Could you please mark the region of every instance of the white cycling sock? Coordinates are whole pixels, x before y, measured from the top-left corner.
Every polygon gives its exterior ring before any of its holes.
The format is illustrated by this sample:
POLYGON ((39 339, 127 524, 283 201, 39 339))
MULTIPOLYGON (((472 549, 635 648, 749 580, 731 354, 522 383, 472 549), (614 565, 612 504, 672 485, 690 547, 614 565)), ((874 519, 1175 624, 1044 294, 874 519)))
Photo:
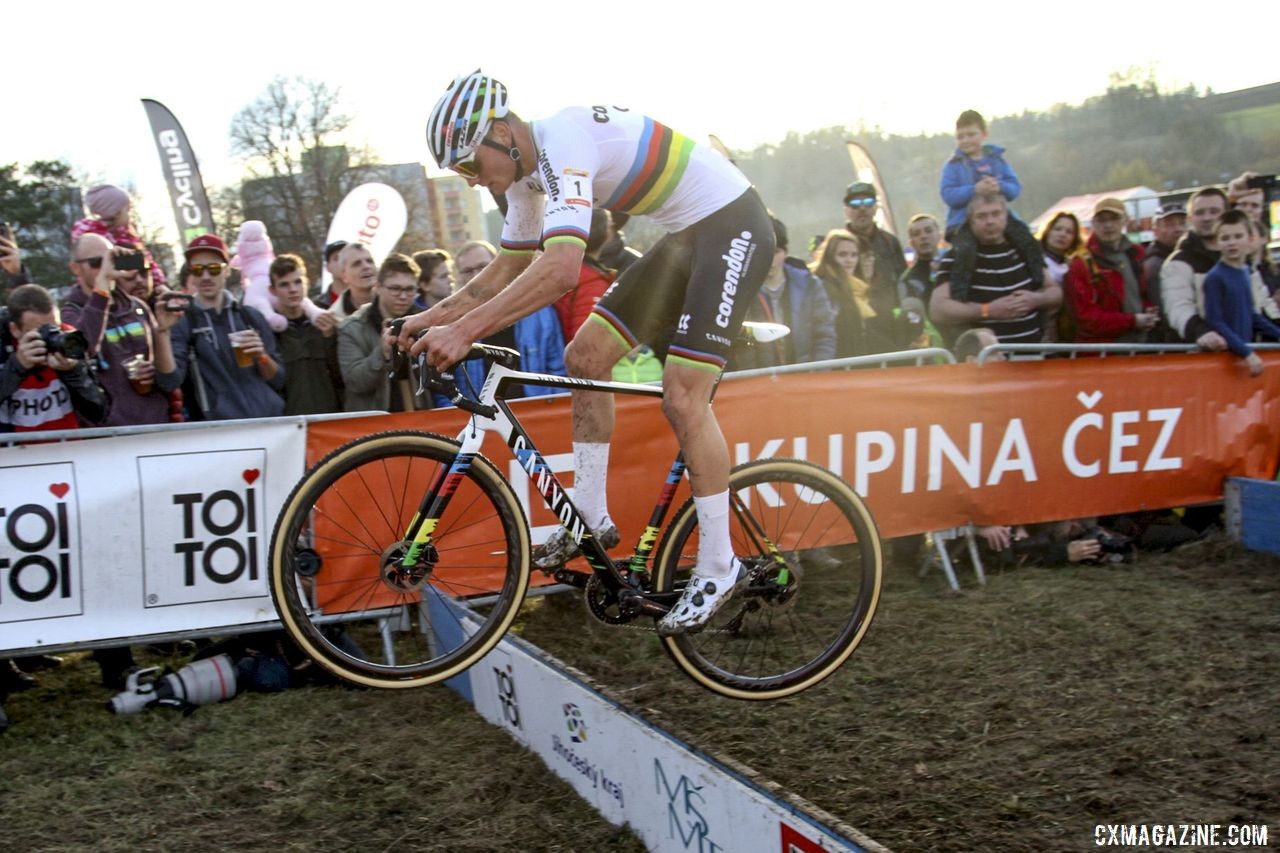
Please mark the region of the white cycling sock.
POLYGON ((573 491, 573 500, 591 530, 597 530, 610 520, 607 505, 607 473, 610 443, 576 442, 572 443, 575 474, 575 485, 573 491))
POLYGON ((699 528, 699 542, 696 568, 697 574, 706 577, 723 578, 729 576, 732 570, 732 559, 733 555, 729 532, 729 490, 717 494, 694 498, 699 528))

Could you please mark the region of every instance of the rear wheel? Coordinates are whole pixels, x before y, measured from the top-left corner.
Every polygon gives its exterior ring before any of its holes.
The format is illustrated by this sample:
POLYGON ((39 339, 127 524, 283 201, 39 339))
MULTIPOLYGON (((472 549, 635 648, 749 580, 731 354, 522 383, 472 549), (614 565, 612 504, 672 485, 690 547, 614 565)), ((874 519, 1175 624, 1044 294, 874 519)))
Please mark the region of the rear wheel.
POLYGON ((399 563, 410 546, 403 538, 426 492, 434 492, 458 457, 459 444, 451 438, 421 433, 397 432, 368 436, 338 448, 318 463, 296 486, 279 516, 271 545, 271 591, 283 625, 302 649, 327 669, 349 681, 373 687, 415 687, 438 682, 464 671, 495 646, 512 622, 528 585, 529 533, 515 495, 496 469, 482 456, 472 457, 431 537, 431 543, 407 570, 399 563))
MULTIPOLYGON (((824 468, 801 460, 769 459, 735 467, 730 478, 730 533, 735 554, 747 565, 751 580, 700 631, 661 639, 670 656, 694 681, 731 698, 755 700, 776 699, 802 691, 833 674, 858 646, 874 616, 882 580, 882 551, 874 521, 863 502, 848 484, 824 468)), ((698 546, 697 516, 691 499, 677 511, 655 559, 654 590, 670 592, 682 589, 694 567, 698 546)))

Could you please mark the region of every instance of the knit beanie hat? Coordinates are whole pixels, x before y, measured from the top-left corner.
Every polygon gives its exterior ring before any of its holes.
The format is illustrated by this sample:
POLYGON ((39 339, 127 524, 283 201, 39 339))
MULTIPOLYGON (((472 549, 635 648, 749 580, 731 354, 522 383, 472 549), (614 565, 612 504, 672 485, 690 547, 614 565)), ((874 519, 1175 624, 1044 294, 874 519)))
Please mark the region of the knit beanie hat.
POLYGON ((118 187, 104 184, 93 187, 86 193, 85 199, 92 214, 104 219, 110 219, 114 217, 129 204, 129 198, 126 192, 118 187))

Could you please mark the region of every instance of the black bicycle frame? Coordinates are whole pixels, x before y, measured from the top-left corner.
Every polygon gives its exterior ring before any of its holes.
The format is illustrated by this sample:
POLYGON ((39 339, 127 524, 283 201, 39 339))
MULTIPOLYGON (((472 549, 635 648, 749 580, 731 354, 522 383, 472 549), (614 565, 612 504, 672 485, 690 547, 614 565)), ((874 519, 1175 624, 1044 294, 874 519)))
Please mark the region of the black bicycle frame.
MULTIPOLYGON (((662 389, 657 386, 587 380, 521 372, 496 363, 491 367, 477 402, 467 407, 474 415, 457 437, 462 447, 447 467, 441 470, 425 495, 404 537, 411 544, 399 562, 402 569, 411 570, 430 547, 435 528, 482 445, 485 432, 498 432, 552 513, 574 538, 593 572, 613 591, 630 585, 593 534, 569 496, 502 395, 507 388, 515 384, 662 397, 662 389)), ((625 564, 629 571, 645 571, 686 468, 683 453, 679 453, 671 466, 654 510, 631 558, 625 564)))

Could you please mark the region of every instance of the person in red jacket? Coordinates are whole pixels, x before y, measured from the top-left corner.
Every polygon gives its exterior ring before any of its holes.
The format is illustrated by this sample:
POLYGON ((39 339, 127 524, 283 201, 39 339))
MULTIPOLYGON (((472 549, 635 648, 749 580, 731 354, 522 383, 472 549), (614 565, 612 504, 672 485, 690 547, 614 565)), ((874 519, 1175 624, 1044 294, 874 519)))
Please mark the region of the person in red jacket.
POLYGON ((1123 202, 1109 196, 1098 202, 1093 213, 1092 234, 1086 244, 1086 251, 1072 260, 1064 279, 1064 289, 1068 307, 1075 319, 1076 343, 1144 342, 1159 320, 1158 310, 1149 300, 1142 265, 1144 253, 1142 248, 1128 240, 1124 232, 1126 213, 1123 202))

